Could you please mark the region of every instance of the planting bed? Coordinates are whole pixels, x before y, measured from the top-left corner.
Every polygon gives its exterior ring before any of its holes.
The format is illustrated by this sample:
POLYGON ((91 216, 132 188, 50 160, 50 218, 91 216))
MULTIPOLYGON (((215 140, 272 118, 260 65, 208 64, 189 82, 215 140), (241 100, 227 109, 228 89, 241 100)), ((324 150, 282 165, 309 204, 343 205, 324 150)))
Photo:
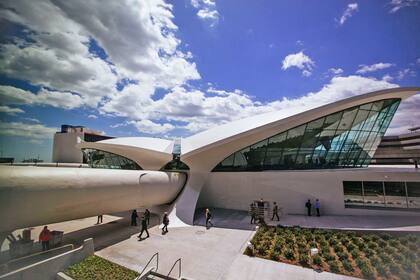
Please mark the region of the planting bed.
POLYGON ((301 266, 368 279, 420 279, 420 235, 407 235, 393 236, 388 234, 368 233, 359 233, 351 231, 339 231, 316 229, 305 229, 297 227, 260 227, 251 241, 254 250, 247 248, 245 254, 301 266), (309 253, 311 248, 317 248, 319 253, 313 256, 309 253))

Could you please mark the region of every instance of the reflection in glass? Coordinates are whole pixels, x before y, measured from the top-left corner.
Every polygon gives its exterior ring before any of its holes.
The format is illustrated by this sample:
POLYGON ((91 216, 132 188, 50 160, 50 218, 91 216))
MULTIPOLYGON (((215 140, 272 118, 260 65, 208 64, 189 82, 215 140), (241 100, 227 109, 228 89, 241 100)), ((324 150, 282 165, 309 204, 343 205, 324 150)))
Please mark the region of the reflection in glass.
POLYGON ((383 182, 369 181, 364 181, 363 184, 364 193, 365 205, 368 206, 384 206, 385 200, 383 186, 383 182))
POLYGON ((362 182, 352 181, 344 181, 343 183, 344 195, 344 201, 346 206, 362 206, 364 205, 363 194, 362 186, 362 182))
POLYGON ((407 202, 406 195, 405 186, 404 182, 384 182, 386 199, 385 197, 387 207, 406 208, 407 206, 407 202))
POLYGON ((108 152, 94 149, 82 149, 83 155, 83 161, 93 168, 117 169, 136 170, 141 170, 142 168, 135 162, 122 156, 108 152))
POLYGON ((287 169, 347 168, 366 167, 370 162, 378 145, 388 126, 400 102, 400 99, 387 99, 354 107, 322 117, 268 138, 253 145, 247 147, 231 155, 217 165, 212 171, 253 171, 287 169))
POLYGON ((407 193, 408 207, 411 208, 415 208, 420 209, 420 182, 406 182, 407 186, 407 193))

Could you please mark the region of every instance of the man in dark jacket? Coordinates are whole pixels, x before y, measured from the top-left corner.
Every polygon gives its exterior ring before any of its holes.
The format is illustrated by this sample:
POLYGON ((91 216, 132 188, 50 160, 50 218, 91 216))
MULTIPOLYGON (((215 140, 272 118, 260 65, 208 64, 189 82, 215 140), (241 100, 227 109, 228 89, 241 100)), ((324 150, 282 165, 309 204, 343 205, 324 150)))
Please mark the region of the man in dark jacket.
POLYGON ((147 222, 147 225, 151 224, 150 223, 150 218, 151 214, 149 210, 147 209, 146 208, 144 215, 147 222))
POLYGON ((305 204, 305 206, 307 209, 308 216, 311 216, 311 209, 312 205, 310 201, 310 199, 308 199, 308 200, 305 204))
POLYGON ((168 229, 167 228, 169 224, 169 219, 168 214, 169 213, 165 212, 163 218, 163 225, 164 225, 162 229, 162 234, 164 234, 168 232, 168 229))
POLYGON ((274 217, 277 217, 278 222, 279 220, 278 210, 278 206, 275 201, 274 203, 273 201, 273 212, 272 219, 270 220, 274 220, 274 217))
POLYGON ((147 229, 147 221, 145 215, 142 216, 141 225, 141 230, 139 235, 138 236, 139 239, 142 239, 142 237, 141 237, 144 231, 145 231, 147 235, 146 238, 149 238, 149 233, 147 229))
POLYGON ((138 215, 136 210, 133 210, 131 216, 131 226, 137 226, 137 221, 138 215))

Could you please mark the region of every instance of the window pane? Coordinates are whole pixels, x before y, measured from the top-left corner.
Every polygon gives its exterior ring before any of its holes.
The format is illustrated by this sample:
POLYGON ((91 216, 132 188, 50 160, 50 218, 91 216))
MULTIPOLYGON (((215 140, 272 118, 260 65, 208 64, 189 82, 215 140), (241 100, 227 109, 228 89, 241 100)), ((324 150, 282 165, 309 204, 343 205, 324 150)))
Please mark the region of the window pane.
POLYGON ((362 189, 362 182, 348 181, 344 181, 343 183, 344 197, 345 206, 362 206, 364 205, 362 189))
POLYGON ((334 130, 337 128, 342 116, 343 112, 340 112, 327 116, 325 122, 323 126, 325 129, 334 130))
POLYGON ((404 182, 384 182, 385 188, 386 202, 386 206, 388 207, 407 208, 407 204, 405 186, 404 182))
POLYGON ((234 169, 239 170, 245 170, 247 166, 247 155, 249 151, 249 147, 235 153, 234 162, 234 169))
POLYGON ((363 183, 364 193, 365 205, 368 206, 384 206, 384 201, 383 184, 382 182, 368 181, 364 181, 363 183))
POLYGON ((337 129, 342 130, 347 130, 351 129, 351 127, 356 116, 358 109, 357 107, 344 111, 341 120, 337 129))
POLYGON ((247 169, 250 170, 261 170, 263 166, 265 157, 268 140, 269 139, 267 139, 251 146, 249 151, 247 155, 248 161, 248 165, 247 169))
POLYGON ((138 164, 131 160, 119 155, 104 151, 92 149, 82 149, 82 151, 86 160, 90 167, 95 168, 121 169, 140 170, 142 169, 138 164))
POLYGON ((413 208, 420 209, 420 182, 406 182, 407 186, 408 206, 409 208, 413 208))
POLYGON ((279 169, 283 164, 281 160, 282 148, 283 150, 285 139, 286 141, 287 132, 285 132, 269 138, 268 143, 267 151, 264 165, 268 168, 279 169))

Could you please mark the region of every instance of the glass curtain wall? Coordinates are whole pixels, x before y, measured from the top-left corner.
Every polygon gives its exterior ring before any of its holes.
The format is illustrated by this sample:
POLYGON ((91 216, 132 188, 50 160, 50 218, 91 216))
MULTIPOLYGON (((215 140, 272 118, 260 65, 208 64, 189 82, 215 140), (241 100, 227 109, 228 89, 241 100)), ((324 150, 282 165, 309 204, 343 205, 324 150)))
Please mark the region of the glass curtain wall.
POLYGON ((84 162, 88 164, 93 168, 115 169, 136 170, 142 170, 142 168, 135 162, 122 156, 108 152, 94 149, 82 149, 84 162))
POLYGON ((352 208, 361 208, 407 209, 405 208, 420 210, 420 182, 400 182, 366 181, 343 181, 343 187, 345 207, 352 208))
POLYGON ((236 152, 225 159, 216 166, 212 171, 249 171, 295 169, 342 168, 365 167, 369 164, 382 137, 387 129, 400 102, 400 99, 387 99, 354 107, 320 118, 278 134, 236 152))

